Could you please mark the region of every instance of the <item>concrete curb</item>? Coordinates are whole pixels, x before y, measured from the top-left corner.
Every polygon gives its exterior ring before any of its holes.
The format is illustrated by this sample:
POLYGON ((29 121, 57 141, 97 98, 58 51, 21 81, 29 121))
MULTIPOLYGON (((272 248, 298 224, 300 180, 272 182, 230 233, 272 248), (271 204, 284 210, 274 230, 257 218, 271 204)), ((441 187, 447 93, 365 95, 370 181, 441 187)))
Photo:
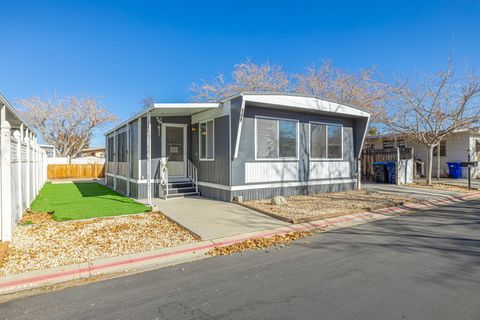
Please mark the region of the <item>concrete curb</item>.
POLYGON ((10 276, 0 277, 0 295, 76 280, 104 275, 125 274, 169 266, 202 259, 209 258, 205 253, 214 248, 241 242, 250 239, 266 237, 297 231, 308 231, 319 230, 326 231, 349 227, 390 218, 414 211, 430 209, 434 207, 461 202, 480 197, 480 192, 463 195, 446 197, 442 199, 413 203, 397 207, 384 208, 314 221, 286 226, 250 233, 221 238, 207 241, 201 241, 191 244, 139 253, 109 258, 96 261, 63 266, 18 274, 10 276))

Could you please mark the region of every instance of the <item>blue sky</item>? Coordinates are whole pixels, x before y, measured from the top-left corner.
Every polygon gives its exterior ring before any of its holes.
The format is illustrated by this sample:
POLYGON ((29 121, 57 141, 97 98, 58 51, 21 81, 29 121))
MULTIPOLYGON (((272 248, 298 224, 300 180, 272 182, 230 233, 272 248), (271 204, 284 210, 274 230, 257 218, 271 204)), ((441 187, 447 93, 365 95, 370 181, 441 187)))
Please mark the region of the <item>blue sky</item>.
MULTIPOLYGON (((299 1, 142 1, 45 1, 0 0, 0 91, 12 102, 20 98, 56 93, 60 95, 85 95, 103 97, 102 105, 125 119, 140 108, 139 101, 146 95, 154 96, 158 102, 185 102, 190 96, 189 85, 201 78, 211 78, 218 72, 228 73, 234 65, 248 57, 259 63, 267 61, 283 65, 286 71, 299 72, 306 66, 331 58, 336 66, 352 71, 375 64, 388 80, 422 71, 433 71, 443 66, 450 51, 454 50, 456 63, 478 64, 480 60, 480 1, 299 1)), ((103 144, 103 136, 97 135, 92 144, 103 144)))

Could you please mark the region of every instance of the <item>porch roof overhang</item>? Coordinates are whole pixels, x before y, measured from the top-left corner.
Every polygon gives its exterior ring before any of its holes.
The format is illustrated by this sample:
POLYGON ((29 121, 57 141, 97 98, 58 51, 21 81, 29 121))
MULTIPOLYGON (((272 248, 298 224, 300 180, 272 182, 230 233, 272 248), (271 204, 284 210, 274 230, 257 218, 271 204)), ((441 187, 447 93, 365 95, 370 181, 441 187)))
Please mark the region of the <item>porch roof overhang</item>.
POLYGON ((153 105, 144 109, 128 119, 122 122, 116 126, 105 133, 107 135, 124 126, 128 123, 146 115, 149 111, 152 117, 175 116, 190 116, 199 112, 221 107, 222 103, 154 103, 153 105))
POLYGON ((247 94, 242 94, 244 102, 257 105, 267 108, 271 108, 299 112, 306 112, 326 114, 334 115, 343 117, 360 118, 370 118, 370 114, 360 109, 346 105, 318 98, 317 97, 303 96, 292 94, 247 94))

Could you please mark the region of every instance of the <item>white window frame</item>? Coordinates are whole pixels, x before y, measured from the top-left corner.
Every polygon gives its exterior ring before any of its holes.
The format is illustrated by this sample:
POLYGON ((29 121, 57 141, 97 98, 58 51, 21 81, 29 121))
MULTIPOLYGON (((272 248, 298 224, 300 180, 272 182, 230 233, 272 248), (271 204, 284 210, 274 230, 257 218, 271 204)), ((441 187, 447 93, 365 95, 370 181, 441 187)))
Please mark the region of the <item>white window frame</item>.
MULTIPOLYGON (((198 145, 199 147, 198 152, 200 162, 201 161, 214 161, 215 159, 215 118, 211 118, 209 119, 203 120, 198 123, 198 145), (202 123, 208 124, 207 123, 211 121, 212 121, 213 125, 212 124, 213 135, 212 144, 213 142, 212 151, 212 158, 202 158, 201 155, 201 151, 202 143, 200 127, 202 123)), ((206 152, 208 148, 208 137, 206 140, 207 143, 206 148, 206 152)), ((208 135, 209 134, 207 130, 207 137, 208 135)))
POLYGON ((344 126, 341 124, 334 123, 320 122, 311 121, 309 124, 308 134, 309 136, 309 149, 308 151, 310 160, 324 161, 339 160, 343 160, 344 143, 343 139, 344 135, 344 126), (326 148, 326 157, 324 158, 312 157, 312 145, 311 128, 312 124, 321 125, 325 125, 326 127, 326 134, 325 138, 326 148), (341 157, 339 158, 329 158, 328 155, 328 128, 329 124, 331 126, 337 126, 341 127, 341 157))
POLYGON ((294 160, 299 161, 299 120, 295 119, 281 118, 277 117, 261 116, 255 116, 254 133, 254 146, 255 160, 264 161, 290 161, 294 160), (296 123, 296 157, 279 157, 279 151, 280 153, 279 146, 280 143, 279 138, 279 132, 281 126, 277 125, 277 158, 261 158, 257 157, 257 119, 267 119, 281 121, 279 120, 294 122, 296 123))

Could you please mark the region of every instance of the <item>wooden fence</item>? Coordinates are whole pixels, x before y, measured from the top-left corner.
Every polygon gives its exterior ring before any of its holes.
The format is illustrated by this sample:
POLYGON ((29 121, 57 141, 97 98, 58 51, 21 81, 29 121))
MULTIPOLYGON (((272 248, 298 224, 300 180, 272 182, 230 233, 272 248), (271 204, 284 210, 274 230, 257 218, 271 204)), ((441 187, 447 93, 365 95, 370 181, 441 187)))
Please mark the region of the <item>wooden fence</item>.
POLYGON ((407 148, 398 148, 397 152, 397 148, 379 149, 366 149, 362 150, 361 161, 361 169, 362 173, 361 176, 363 181, 374 181, 373 168, 373 162, 395 161, 403 159, 413 159, 413 148, 409 147, 407 148), (398 159, 398 155, 401 157, 398 159))
POLYGON ((48 175, 48 179, 68 179, 99 178, 104 178, 105 164, 49 164, 47 169, 48 175))

